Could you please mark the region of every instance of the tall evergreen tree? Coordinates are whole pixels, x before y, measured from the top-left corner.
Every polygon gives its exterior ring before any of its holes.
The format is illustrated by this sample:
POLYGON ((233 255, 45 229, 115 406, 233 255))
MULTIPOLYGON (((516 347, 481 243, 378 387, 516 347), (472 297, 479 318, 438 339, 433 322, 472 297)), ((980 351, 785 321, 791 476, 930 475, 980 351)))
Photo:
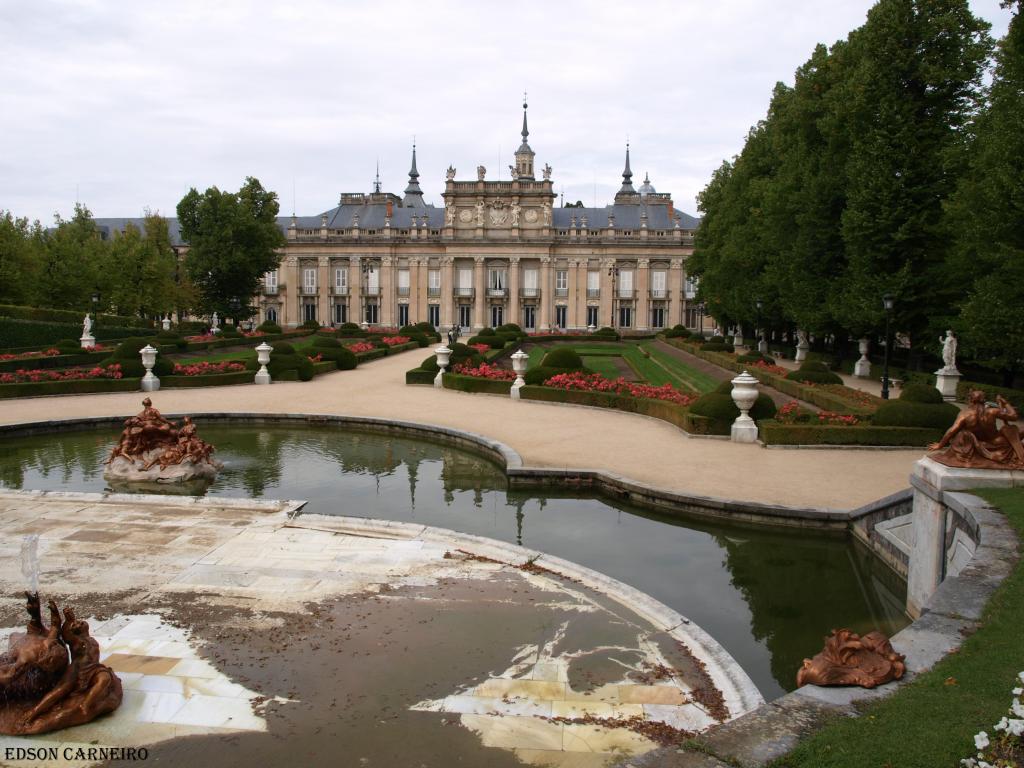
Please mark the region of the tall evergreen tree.
MULTIPOLYGON (((88 208, 76 203, 73 218, 64 221, 59 215, 55 217, 56 227, 44 240, 44 246, 37 282, 36 305, 62 309, 90 310, 94 308, 90 298, 98 291, 104 303, 107 297, 104 293, 109 277, 102 268, 106 260, 107 244, 101 238, 88 208)), ((101 311, 105 309, 105 303, 99 307, 101 311)))
POLYGON ((16 218, 8 211, 0 211, 0 304, 27 304, 34 298, 38 269, 41 262, 44 245, 44 233, 38 221, 30 225, 27 218, 16 218))

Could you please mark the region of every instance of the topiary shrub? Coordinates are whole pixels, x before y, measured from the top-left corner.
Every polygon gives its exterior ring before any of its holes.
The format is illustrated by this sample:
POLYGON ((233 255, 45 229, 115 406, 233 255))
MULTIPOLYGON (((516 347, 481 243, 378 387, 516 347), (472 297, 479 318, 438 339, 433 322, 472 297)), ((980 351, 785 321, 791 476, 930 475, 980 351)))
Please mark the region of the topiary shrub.
POLYGON ((701 351, 710 352, 716 352, 733 353, 734 349, 733 345, 726 344, 723 342, 716 342, 710 341, 704 343, 700 346, 701 351))
POLYGON ((424 322, 415 323, 415 327, 423 332, 432 334, 435 333, 435 327, 431 323, 424 321, 424 322))
POLYGON ((745 354, 736 357, 737 362, 744 363, 763 362, 770 365, 774 365, 776 360, 759 352, 752 352, 745 354))
POLYGON ((931 428, 944 431, 950 427, 960 411, 955 405, 948 403, 925 403, 902 399, 896 400, 891 400, 881 405, 872 418, 872 423, 876 426, 919 427, 931 428))
POLYGON ((545 354, 541 362, 541 366, 574 370, 582 369, 584 366, 582 359, 579 354, 569 347, 556 347, 545 354))
POLYGON ((486 345, 493 349, 501 349, 505 346, 506 340, 505 336, 500 336, 492 332, 490 335, 480 335, 470 338, 467 343, 469 345, 481 344, 486 345))
POLYGON ((833 384, 843 384, 842 378, 836 374, 830 371, 804 370, 802 369, 790 372, 786 374, 785 379, 806 383, 833 384))
POLYGON ((686 338, 690 337, 691 333, 688 329, 679 327, 678 326, 664 332, 664 336, 667 338, 686 338))
POLYGON ((308 357, 303 355, 299 355, 295 366, 297 371, 299 380, 304 382, 312 380, 315 374, 315 370, 313 362, 308 357))
POLYGON ((341 348, 342 344, 338 339, 322 335, 313 335, 312 347, 318 349, 332 349, 341 348))
POLYGON ((161 342, 162 345, 174 345, 180 350, 184 350, 188 347, 188 342, 176 332, 172 331, 162 331, 156 335, 156 339, 161 342))
POLYGON ((899 401, 929 404, 940 404, 944 403, 941 393, 934 387, 927 384, 919 383, 911 383, 903 386, 899 397, 899 401))
POLYGON ((295 349, 291 343, 282 341, 278 341, 273 344, 272 360, 274 356, 295 354, 295 349))
POLYGON ((689 332, 685 325, 680 324, 676 324, 669 330, 679 331, 681 331, 680 330, 689 332))
MULTIPOLYGON (((140 350, 150 343, 151 339, 136 337, 124 340, 120 343, 109 357, 100 362, 101 367, 116 363, 121 365, 122 374, 124 378, 139 378, 145 375, 145 369, 141 361, 140 350)), ((158 355, 152 371, 158 378, 171 375, 173 371, 173 363, 162 356, 158 355)))
POLYGON ((514 323, 508 323, 500 326, 496 329, 500 333, 513 333, 519 336, 523 335, 523 331, 521 327, 514 323))
POLYGON ((605 338, 615 340, 620 340, 620 334, 610 327, 602 327, 593 333, 592 336, 601 338, 605 338))
POLYGON ((269 321, 265 321, 259 325, 257 329, 265 334, 278 334, 282 333, 282 328, 277 324, 269 321))
MULTIPOLYGON (((455 343, 449 347, 452 351, 447 370, 451 371, 457 363, 467 362, 473 365, 478 365, 484 361, 482 356, 466 344, 460 343, 455 343)), ((435 355, 431 355, 430 357, 424 360, 419 368, 436 373, 439 369, 437 364, 435 355)))
POLYGON ((481 336, 492 336, 496 333, 495 329, 491 328, 484 328, 476 335, 481 336))
POLYGON ((320 352, 323 360, 328 360, 334 362, 338 370, 350 370, 355 368, 358 364, 358 360, 355 353, 339 344, 338 348, 329 349, 325 349, 320 352))
POLYGON ((71 339, 63 339, 56 342, 53 346, 59 350, 63 354, 78 354, 84 351, 81 346, 81 342, 71 339))
POLYGON ((300 327, 303 329, 318 330, 321 326, 319 321, 311 319, 312 320, 305 320, 300 327))
POLYGON ((568 368, 540 365, 528 370, 524 376, 525 384, 534 385, 542 385, 547 380, 558 374, 571 373, 582 370, 579 368, 568 368))
POLYGON ((798 370, 809 372, 830 372, 829 367, 821 360, 808 359, 803 362, 798 370))
POLYGON ((337 327, 339 331, 362 331, 359 325, 353 322, 346 322, 337 327))
MULTIPOLYGON (((726 381, 713 391, 702 396, 690 406, 690 413, 694 415, 704 417, 712 420, 714 429, 713 434, 728 434, 731 430, 731 425, 740 414, 739 410, 728 393, 732 388, 731 382, 726 381)), ((760 392, 750 412, 750 416, 756 421, 771 419, 776 415, 776 407, 773 400, 767 395, 760 392)))
POLYGON ((241 336, 241 333, 237 326, 231 325, 225 325, 220 327, 220 335, 224 337, 237 337, 241 336))

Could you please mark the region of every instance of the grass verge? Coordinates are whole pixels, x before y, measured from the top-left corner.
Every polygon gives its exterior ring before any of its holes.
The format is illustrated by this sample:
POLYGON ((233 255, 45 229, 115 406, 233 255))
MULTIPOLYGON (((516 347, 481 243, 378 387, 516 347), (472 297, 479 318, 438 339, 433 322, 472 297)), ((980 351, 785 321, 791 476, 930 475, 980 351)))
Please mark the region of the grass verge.
MULTIPOLYGON (((992 726, 1005 714, 1011 700, 1010 689, 1019 683, 1016 674, 1024 668, 1024 645, 1021 628, 1024 624, 1024 567, 1020 563, 991 598, 985 610, 980 629, 964 641, 958 653, 951 654, 892 697, 864 707, 860 718, 836 720, 799 745, 794 751, 770 764, 774 768, 933 768, 959 765, 959 759, 975 754, 973 735, 984 729, 992 735, 992 726)), ((973 492, 1001 510, 1020 535, 1024 535, 1024 489, 988 489, 973 492)))

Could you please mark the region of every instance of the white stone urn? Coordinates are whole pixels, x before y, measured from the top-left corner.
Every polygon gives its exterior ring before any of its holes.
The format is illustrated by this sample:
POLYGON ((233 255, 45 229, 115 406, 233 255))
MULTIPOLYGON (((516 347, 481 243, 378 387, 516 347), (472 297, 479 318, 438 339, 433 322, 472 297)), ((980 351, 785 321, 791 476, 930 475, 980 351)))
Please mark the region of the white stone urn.
POLYGON ((516 373, 516 378, 511 388, 510 395, 513 399, 520 399, 520 389, 525 385, 524 374, 527 369, 529 356, 520 349, 515 353, 511 357, 514 372, 516 373))
POLYGON ((758 429, 755 421, 750 417, 749 412, 758 397, 757 379, 744 370, 740 375, 732 379, 733 388, 730 395, 740 411, 740 415, 734 422, 731 428, 731 439, 736 442, 747 443, 756 443, 758 436, 758 429))
POLYGON ((860 339, 858 345, 858 350, 862 356, 856 362, 854 368, 854 376, 864 378, 870 377, 871 363, 867 356, 870 347, 870 343, 869 339, 865 337, 860 339))
POLYGON ((796 345, 795 360, 797 362, 803 362, 806 358, 809 350, 808 335, 806 331, 802 330, 797 330, 797 335, 798 341, 796 345))
POLYGON ((161 321, 162 331, 169 331, 171 327, 171 321, 169 316, 165 315, 161 321))
POLYGON ((160 389, 160 380, 151 372, 155 364, 158 350, 148 344, 140 350, 141 362, 146 371, 141 381, 141 390, 147 392, 152 392, 160 389))
POLYGON ((595 325, 591 324, 587 326, 587 328, 588 332, 592 334, 596 331, 597 327, 595 325))
POLYGON ((443 387, 443 375, 449 363, 452 351, 448 346, 444 345, 434 350, 439 370, 434 380, 434 385, 437 389, 443 387))
POLYGON ((734 335, 734 348, 743 347, 744 345, 744 339, 741 327, 737 327, 736 331, 734 335))
POLYGON ((271 376, 267 367, 273 347, 264 342, 254 348, 257 353, 257 360, 260 367, 255 376, 255 384, 262 385, 269 385, 272 381, 271 376))
POLYGON ((364 332, 369 330, 370 326, 368 322, 364 321, 360 324, 361 331, 362 329, 364 332))

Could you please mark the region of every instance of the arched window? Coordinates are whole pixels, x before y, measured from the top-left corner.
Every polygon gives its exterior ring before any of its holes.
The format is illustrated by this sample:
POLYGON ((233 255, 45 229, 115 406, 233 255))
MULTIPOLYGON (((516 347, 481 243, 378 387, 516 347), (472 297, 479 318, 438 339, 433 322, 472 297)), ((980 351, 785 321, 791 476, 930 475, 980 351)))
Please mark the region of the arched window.
POLYGON ((276 308, 271 307, 266 310, 266 318, 267 322, 276 324, 278 320, 278 313, 276 308))

